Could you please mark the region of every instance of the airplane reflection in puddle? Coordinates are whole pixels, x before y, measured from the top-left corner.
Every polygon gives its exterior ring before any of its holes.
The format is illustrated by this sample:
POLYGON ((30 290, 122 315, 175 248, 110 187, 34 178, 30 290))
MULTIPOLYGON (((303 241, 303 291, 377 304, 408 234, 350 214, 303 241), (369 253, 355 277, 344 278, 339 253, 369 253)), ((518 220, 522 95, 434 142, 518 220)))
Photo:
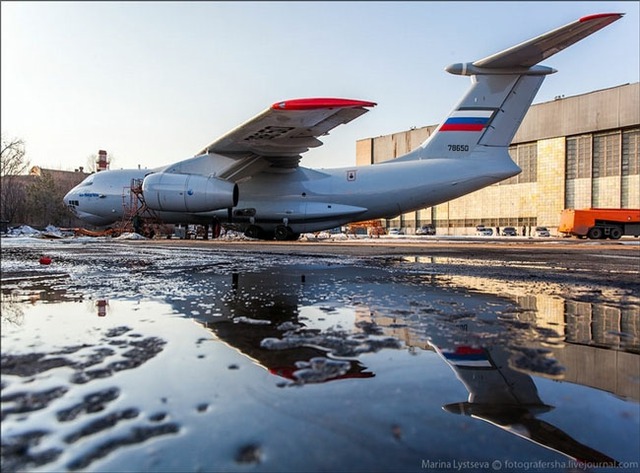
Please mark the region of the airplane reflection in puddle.
POLYGON ((618 462, 604 454, 578 441, 557 427, 536 417, 554 408, 546 404, 541 400, 532 377, 509 366, 510 351, 501 346, 483 347, 482 348, 459 345, 445 347, 433 345, 437 352, 452 369, 469 393, 468 401, 445 404, 443 408, 446 412, 468 416, 485 421, 510 433, 567 456, 577 462, 602 466, 617 466, 618 462))

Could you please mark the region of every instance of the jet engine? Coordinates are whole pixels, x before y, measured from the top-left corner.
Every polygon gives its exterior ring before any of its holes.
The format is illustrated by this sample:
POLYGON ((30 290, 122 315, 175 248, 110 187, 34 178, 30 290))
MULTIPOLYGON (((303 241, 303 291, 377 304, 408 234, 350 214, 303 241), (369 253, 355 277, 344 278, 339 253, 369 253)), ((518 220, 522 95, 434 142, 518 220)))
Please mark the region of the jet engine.
POLYGON ((148 207, 157 211, 180 212, 204 212, 233 207, 237 205, 239 193, 237 184, 213 177, 193 174, 178 174, 161 172, 148 175, 144 179, 142 185, 143 196, 148 207))

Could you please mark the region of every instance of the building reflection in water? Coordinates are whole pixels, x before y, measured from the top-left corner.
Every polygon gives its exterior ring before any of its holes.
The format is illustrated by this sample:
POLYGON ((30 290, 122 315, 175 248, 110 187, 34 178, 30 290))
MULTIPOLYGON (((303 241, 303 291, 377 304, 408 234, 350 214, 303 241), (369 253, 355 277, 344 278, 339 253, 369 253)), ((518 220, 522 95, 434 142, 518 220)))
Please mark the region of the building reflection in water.
MULTIPOLYGON (((534 330, 545 335, 533 344, 550 348, 549 353, 563 370, 552 378, 609 392, 621 398, 636 402, 640 402, 640 300, 634 296, 610 297, 603 303, 586 302, 542 293, 530 295, 531 285, 508 284, 505 280, 462 276, 447 276, 451 283, 474 291, 505 295, 517 303, 519 310, 513 315, 516 322, 524 323, 522 330, 534 330)), ((442 408, 448 412, 480 419, 518 436, 565 455, 579 462, 597 464, 601 466, 617 466, 618 462, 588 445, 584 445, 557 427, 536 417, 554 408, 541 401, 532 375, 547 376, 544 372, 530 370, 514 361, 514 353, 518 353, 520 347, 510 342, 511 336, 503 341, 498 337, 485 345, 473 335, 488 328, 474 316, 462 323, 457 321, 444 330, 434 330, 428 336, 430 344, 451 368, 469 393, 468 400, 446 404, 442 408)), ((590 298, 582 294, 572 294, 577 298, 590 298)))

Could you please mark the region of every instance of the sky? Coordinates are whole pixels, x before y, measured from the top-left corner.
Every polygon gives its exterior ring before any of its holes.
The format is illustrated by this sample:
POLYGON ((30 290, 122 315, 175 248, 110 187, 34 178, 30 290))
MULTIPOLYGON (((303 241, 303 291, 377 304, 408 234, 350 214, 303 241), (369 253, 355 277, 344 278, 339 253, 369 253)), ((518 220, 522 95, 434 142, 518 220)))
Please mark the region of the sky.
POLYGON ((354 165, 356 141, 441 122, 469 87, 469 78, 447 74, 443 69, 451 63, 475 61, 593 13, 625 12, 624 18, 543 62, 560 71, 546 78, 534 103, 640 81, 640 2, 591 2, 177 2, 1 2, 1 123, 3 139, 22 138, 30 165, 69 171, 88 164, 92 155, 105 148, 112 161, 112 168, 153 168, 191 157, 204 146, 279 101, 305 97, 336 97, 369 100, 379 104, 368 113, 323 137, 324 145, 305 154, 302 165, 319 169, 354 165))

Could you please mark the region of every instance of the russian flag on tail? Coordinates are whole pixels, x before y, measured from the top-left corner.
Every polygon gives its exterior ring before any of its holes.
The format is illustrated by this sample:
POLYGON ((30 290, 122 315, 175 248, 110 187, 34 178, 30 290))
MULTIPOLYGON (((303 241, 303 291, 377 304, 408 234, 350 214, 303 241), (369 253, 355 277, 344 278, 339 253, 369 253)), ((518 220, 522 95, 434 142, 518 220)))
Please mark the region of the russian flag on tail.
POLYGON ((485 350, 481 348, 477 348, 468 346, 458 346, 453 349, 442 349, 441 352, 445 359, 450 363, 457 366, 484 368, 490 368, 492 365, 485 350))
POLYGON ((481 109, 468 110, 458 110, 452 113, 442 125, 439 131, 452 131, 475 132, 480 132, 484 130, 489 123, 495 110, 481 109))

